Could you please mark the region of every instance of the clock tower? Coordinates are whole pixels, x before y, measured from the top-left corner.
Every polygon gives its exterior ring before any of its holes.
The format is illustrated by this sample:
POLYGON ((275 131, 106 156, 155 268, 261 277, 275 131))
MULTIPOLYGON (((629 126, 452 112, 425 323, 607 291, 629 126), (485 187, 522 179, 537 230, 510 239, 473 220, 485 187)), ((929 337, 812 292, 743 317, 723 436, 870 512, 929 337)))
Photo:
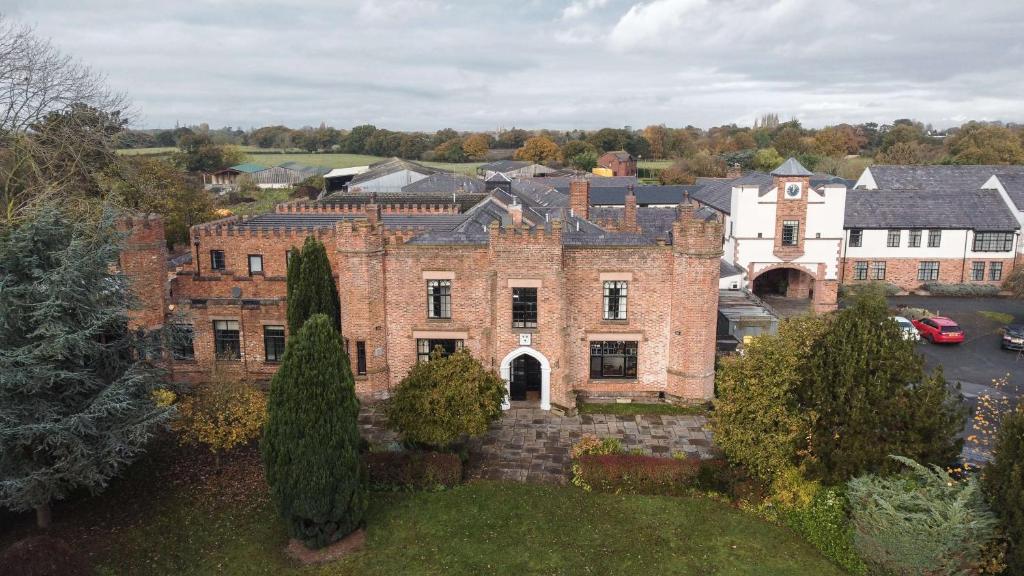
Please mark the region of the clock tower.
POLYGON ((792 261, 804 255, 807 220, 808 197, 811 192, 810 181, 811 173, 794 158, 790 158, 771 173, 776 190, 776 222, 773 254, 783 261, 792 261))

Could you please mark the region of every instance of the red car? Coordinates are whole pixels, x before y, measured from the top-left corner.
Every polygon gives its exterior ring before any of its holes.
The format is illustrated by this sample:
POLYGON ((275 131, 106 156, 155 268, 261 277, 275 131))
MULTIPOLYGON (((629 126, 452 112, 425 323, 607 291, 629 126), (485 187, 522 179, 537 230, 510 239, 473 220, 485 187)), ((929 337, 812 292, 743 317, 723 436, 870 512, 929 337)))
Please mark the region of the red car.
POLYGON ((933 343, 960 343, 964 341, 964 333, 957 323, 947 317, 932 317, 919 319, 911 321, 918 330, 922 338, 926 339, 933 343))

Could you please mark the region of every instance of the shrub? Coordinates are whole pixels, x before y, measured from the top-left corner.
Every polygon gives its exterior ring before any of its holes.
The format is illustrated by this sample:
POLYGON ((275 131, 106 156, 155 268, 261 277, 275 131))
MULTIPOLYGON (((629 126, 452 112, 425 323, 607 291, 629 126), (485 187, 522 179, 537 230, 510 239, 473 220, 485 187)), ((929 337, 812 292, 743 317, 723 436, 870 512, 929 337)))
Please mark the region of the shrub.
POLYGON ((608 438, 600 439, 595 436, 587 434, 581 437, 579 441, 571 447, 571 458, 575 460, 584 455, 620 454, 624 452, 621 442, 615 438, 608 438))
POLYGON ((364 459, 367 467, 370 486, 377 490, 399 490, 403 489, 436 490, 454 487, 462 481, 462 462, 458 456, 452 453, 409 451, 407 452, 383 452, 367 454, 364 459))
POLYGON ((854 547, 854 532, 846 511, 846 498, 840 491, 834 488, 825 488, 817 491, 806 504, 785 509, 781 514, 783 522, 799 534, 831 560, 852 574, 865 574, 867 568, 854 547))
POLYGON ((957 482, 937 466, 927 468, 907 458, 892 457, 911 471, 893 477, 861 476, 850 481, 848 485, 856 549, 874 573, 893 574, 960 574, 982 561, 982 550, 995 539, 996 519, 985 503, 977 481, 973 476, 957 482))
POLYGON ((970 297, 997 295, 1001 290, 998 286, 979 284, 953 283, 925 283, 920 287, 932 295, 943 296, 970 297))
POLYGON ((806 375, 806 364, 815 343, 828 328, 828 321, 821 317, 806 316, 784 320, 777 335, 764 335, 754 339, 746 348, 744 355, 723 358, 716 377, 717 397, 711 423, 715 442, 732 461, 742 465, 759 478, 769 482, 777 472, 794 465, 806 449, 811 426, 807 411, 799 407, 796 392, 806 375))
POLYGON ((447 357, 435 350, 429 361, 416 364, 401 382, 386 405, 385 412, 390 426, 398 431, 405 442, 444 448, 466 435, 477 436, 486 432, 490 423, 501 417, 501 405, 507 392, 504 381, 492 370, 488 370, 463 348, 447 357))
POLYGON ((731 500, 745 502, 759 502, 765 498, 765 485, 757 479, 752 477, 744 467, 733 464, 724 459, 701 459, 694 485, 699 491, 717 493, 727 497, 731 500))
POLYGON ((0 576, 85 576, 93 574, 83 556, 74 551, 65 541, 51 536, 42 535, 29 537, 14 543, 0 553, 0 576))
POLYGON ((1014 413, 1004 418, 994 444, 994 458, 984 471, 984 485, 989 497, 992 507, 998 514, 1010 544, 1006 560, 1011 573, 1024 575, 1024 405, 1020 405, 1014 413))
POLYGON ((625 454, 615 454, 593 455, 580 455, 578 462, 578 475, 573 482, 587 490, 594 489, 605 492, 632 494, 665 495, 682 495, 690 492, 695 485, 700 463, 696 458, 670 458, 625 454))
POLYGON ((262 444, 262 454, 271 496, 280 515, 286 521, 291 536, 311 548, 319 548, 341 539, 363 525, 367 502, 366 474, 359 453, 361 441, 357 423, 359 402, 355 395, 353 376, 338 333, 332 320, 322 313, 308 319, 299 331, 288 340, 282 365, 272 379, 268 407, 268 419, 262 444))
POLYGON ((266 420, 266 395, 251 384, 238 378, 220 375, 215 372, 210 382, 200 384, 194 387, 191 393, 181 398, 177 405, 178 418, 173 422, 173 428, 178 432, 181 444, 204 445, 214 454, 219 468, 221 454, 258 437, 261 433, 266 420))

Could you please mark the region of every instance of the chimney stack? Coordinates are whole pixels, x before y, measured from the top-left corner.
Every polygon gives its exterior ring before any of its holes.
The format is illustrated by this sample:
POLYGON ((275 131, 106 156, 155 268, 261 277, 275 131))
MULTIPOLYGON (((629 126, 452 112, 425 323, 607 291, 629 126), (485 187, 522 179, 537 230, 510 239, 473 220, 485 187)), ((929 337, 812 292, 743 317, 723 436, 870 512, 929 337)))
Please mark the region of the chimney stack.
POLYGON ((628 185, 624 203, 623 223, 622 223, 623 231, 635 233, 639 231, 637 220, 637 200, 634 191, 634 185, 628 185))
POLYGON ((590 181, 584 178, 575 178, 570 183, 570 207, 574 215, 583 219, 589 219, 589 197, 590 181))
POLYGON ((523 210, 522 204, 516 203, 508 206, 507 210, 511 219, 513 226, 521 226, 523 219, 523 210))

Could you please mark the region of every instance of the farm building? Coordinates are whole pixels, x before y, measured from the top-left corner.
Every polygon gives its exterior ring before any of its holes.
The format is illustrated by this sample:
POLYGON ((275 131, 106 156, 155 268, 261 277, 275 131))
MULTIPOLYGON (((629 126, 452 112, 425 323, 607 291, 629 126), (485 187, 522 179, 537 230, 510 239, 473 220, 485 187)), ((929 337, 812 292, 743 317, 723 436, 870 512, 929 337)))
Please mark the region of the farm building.
POLYGON ((477 174, 487 179, 494 174, 499 173, 509 177, 509 178, 543 176, 556 172, 555 169, 536 163, 526 161, 512 160, 498 160, 480 165, 477 169, 477 174))
POLYGON ((436 168, 429 167, 413 162, 396 158, 392 158, 369 165, 368 170, 353 177, 347 185, 347 190, 354 191, 384 193, 397 193, 402 192, 403 188, 415 182, 444 171, 436 168))
POLYGON ((599 157, 597 163, 599 168, 605 169, 609 171, 611 176, 637 176, 637 159, 625 151, 620 150, 618 151, 609 151, 599 157))
POLYGON ((221 187, 226 188, 232 188, 245 180, 253 181, 259 188, 281 188, 293 186, 312 176, 325 174, 327 170, 320 168, 307 166, 294 162, 287 162, 278 166, 268 167, 253 163, 245 163, 226 168, 211 174, 206 182, 207 188, 221 187))

